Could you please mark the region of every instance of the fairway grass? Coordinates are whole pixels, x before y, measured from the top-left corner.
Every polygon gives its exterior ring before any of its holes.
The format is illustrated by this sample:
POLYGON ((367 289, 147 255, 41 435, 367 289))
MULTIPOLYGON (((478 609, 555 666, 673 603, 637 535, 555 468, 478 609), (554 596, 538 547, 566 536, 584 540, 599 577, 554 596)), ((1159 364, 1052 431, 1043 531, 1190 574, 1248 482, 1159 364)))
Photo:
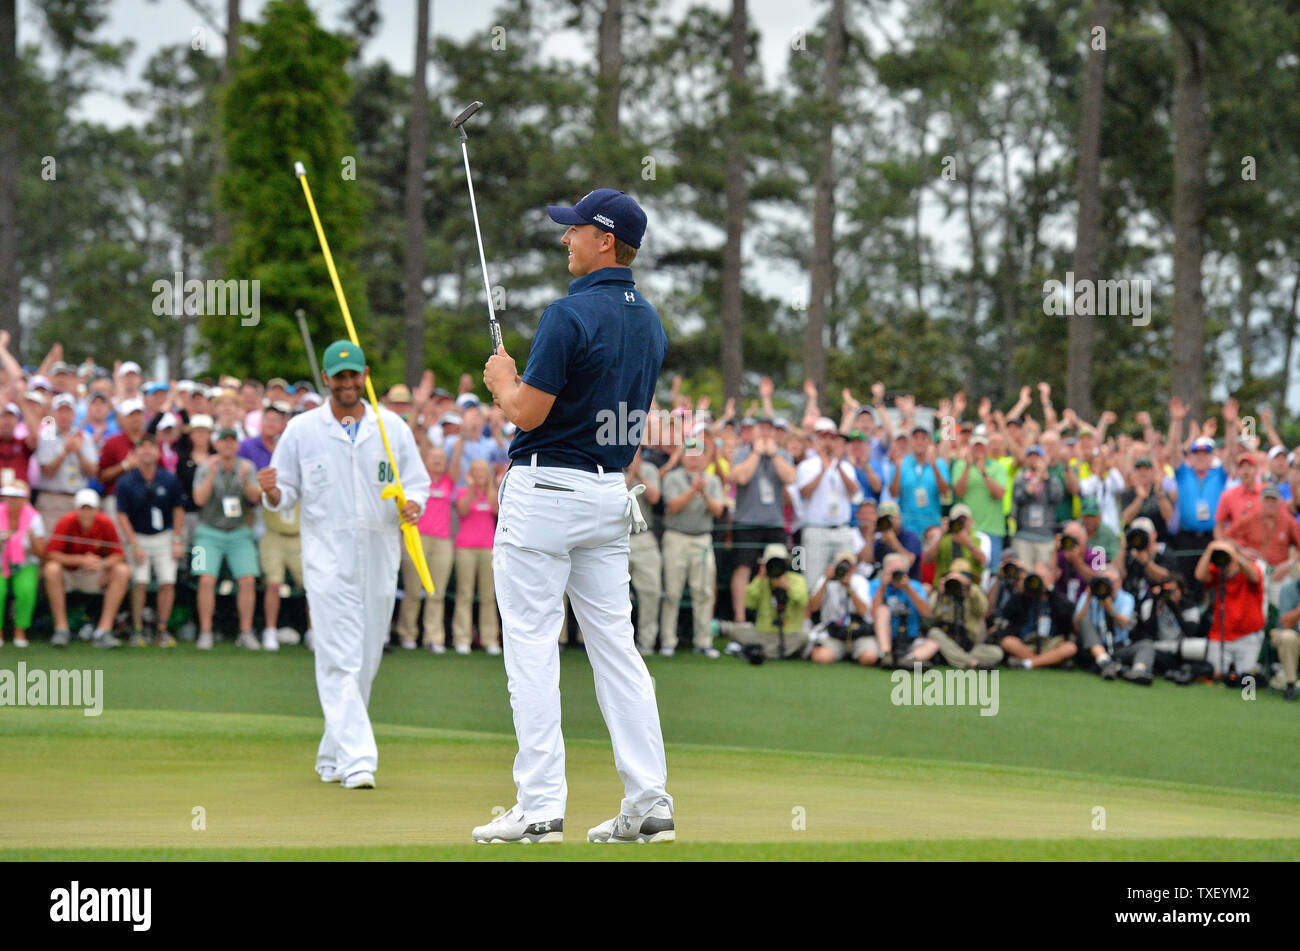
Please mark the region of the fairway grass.
POLYGON ((0 707, 0 758, 10 779, 0 791, 0 859, 452 860, 475 859, 1012 859, 1300 859, 1300 777, 1292 750, 1296 710, 1267 694, 1248 702, 1220 688, 1131 688, 1079 674, 1004 676, 1000 715, 981 719, 974 708, 897 708, 888 703, 888 675, 844 666, 823 671, 792 664, 753 668, 731 661, 652 664, 664 722, 679 841, 668 847, 619 850, 586 845, 585 830, 614 814, 622 794, 581 654, 565 655, 564 678, 569 798, 563 847, 499 850, 469 844, 469 831, 515 801, 510 769, 515 749, 499 659, 474 656, 448 664, 424 654, 386 656, 372 705, 381 754, 377 790, 354 791, 318 782, 312 764, 321 726, 306 652, 253 656, 220 649, 207 656, 178 651, 6 651, 0 666, 99 667, 105 671, 105 711, 99 718, 70 709, 0 707), (805 719, 812 708, 852 727, 838 731, 805 719), (844 734, 867 741, 846 752, 844 734), (1055 755, 1027 757, 1056 743, 1055 755), (1130 748, 1150 739, 1144 758, 1130 748))

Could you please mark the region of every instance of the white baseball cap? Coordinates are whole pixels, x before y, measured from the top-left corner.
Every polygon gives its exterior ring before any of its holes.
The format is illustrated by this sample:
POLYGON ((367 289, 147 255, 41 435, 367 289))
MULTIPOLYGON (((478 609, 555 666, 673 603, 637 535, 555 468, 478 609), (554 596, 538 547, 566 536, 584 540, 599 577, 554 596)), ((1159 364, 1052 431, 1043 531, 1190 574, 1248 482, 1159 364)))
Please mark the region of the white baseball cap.
POLYGON ((53 408, 57 409, 64 406, 75 408, 76 400, 74 396, 68 393, 64 393, 56 395, 52 403, 53 408))
POLYGON ((189 427, 191 430, 196 429, 201 429, 214 430, 214 420, 209 414, 196 414, 190 418, 189 427))
POLYGON ((133 361, 127 361, 120 366, 119 371, 119 375, 123 375, 133 372, 142 376, 142 372, 139 364, 133 361))
POLYGON ((1270 460, 1280 455, 1284 455, 1288 452, 1285 447, 1281 445, 1275 445, 1268 451, 1268 459, 1270 460))
POLYGON ((74 503, 76 508, 88 506, 98 509, 100 508, 100 496, 94 489, 86 488, 78 491, 74 497, 74 503))
POLYGON ((838 433, 838 428, 834 421, 827 417, 822 416, 815 422, 814 429, 814 433, 838 433))
POLYGON ((440 421, 440 425, 462 425, 462 419, 460 415, 455 413, 446 413, 440 421))
POLYGON ((16 403, 10 402, 4 404, 3 408, 3 412, 11 413, 21 419, 22 417, 22 411, 16 403))
POLYGON ((6 497, 23 498, 30 498, 30 490, 26 482, 20 479, 16 479, 1 486, 0 487, 0 496, 6 497))
POLYGON ((455 402, 458 408, 464 409, 470 405, 481 406, 481 402, 475 394, 471 392, 466 392, 459 395, 455 402))
POLYGON ((143 401, 138 398, 131 398, 126 400, 120 405, 119 410, 120 415, 127 416, 137 412, 143 412, 144 408, 143 401))
POLYGON ((155 430, 159 431, 170 428, 175 428, 179 425, 179 420, 177 416, 171 412, 163 413, 155 430))

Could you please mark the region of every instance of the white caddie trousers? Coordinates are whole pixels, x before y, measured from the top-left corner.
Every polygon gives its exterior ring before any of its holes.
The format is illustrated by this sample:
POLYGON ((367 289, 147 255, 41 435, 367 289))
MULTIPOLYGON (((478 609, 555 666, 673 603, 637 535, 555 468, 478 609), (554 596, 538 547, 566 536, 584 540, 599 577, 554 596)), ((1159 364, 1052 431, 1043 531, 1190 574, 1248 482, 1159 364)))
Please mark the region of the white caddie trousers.
MULTIPOLYGON (((395 480, 372 407, 367 404, 354 444, 334 418, 328 402, 291 420, 273 453, 270 465, 275 468, 282 501, 274 510, 287 510, 300 503, 304 584, 311 613, 316 679, 325 725, 316 758, 316 771, 348 773, 377 770, 378 750, 367 710, 371 690, 390 629, 403 544, 396 505, 379 494, 395 480)), ((407 500, 424 506, 431 483, 410 429, 396 414, 381 409, 407 500)))
POLYGON ((633 816, 645 816, 660 798, 673 803, 666 790, 666 760, 653 683, 634 641, 629 588, 629 496, 622 473, 616 469, 599 473, 514 462, 499 490, 500 510, 492 555, 496 592, 502 623, 504 658, 519 750, 512 770, 525 823, 565 817, 567 787, 561 722, 559 636, 564 619, 563 597, 566 592, 581 628, 594 676, 596 696, 611 737, 615 764, 625 790, 620 812, 633 816))

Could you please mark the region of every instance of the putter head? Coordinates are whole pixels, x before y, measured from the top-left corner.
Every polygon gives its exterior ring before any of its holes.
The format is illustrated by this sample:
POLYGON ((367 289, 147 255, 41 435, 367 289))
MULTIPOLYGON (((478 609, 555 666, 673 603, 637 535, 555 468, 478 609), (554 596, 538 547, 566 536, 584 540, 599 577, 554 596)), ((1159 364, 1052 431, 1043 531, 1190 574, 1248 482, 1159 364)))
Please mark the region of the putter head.
MULTIPOLYGON (((474 101, 450 122, 450 127, 454 129, 458 129, 473 115, 483 107, 482 101, 474 101)), ((464 134, 462 129, 462 135, 464 134)))

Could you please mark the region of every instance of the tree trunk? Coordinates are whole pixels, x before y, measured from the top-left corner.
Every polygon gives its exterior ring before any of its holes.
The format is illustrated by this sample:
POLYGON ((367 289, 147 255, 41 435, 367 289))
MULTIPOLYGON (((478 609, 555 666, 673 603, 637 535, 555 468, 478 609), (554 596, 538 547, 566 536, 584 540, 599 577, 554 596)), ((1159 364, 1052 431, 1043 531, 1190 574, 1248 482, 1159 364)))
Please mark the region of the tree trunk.
MULTIPOLYGON (((1096 281, 1099 276, 1099 241, 1101 202, 1100 187, 1100 142, 1106 56, 1106 50, 1093 49, 1090 42, 1084 77, 1077 145, 1077 170, 1076 187, 1078 211, 1073 269, 1077 288, 1083 280, 1096 281)), ((1084 419, 1095 419, 1091 388, 1096 316, 1068 316, 1068 345, 1066 387, 1066 404, 1084 419)), ((1112 8, 1111 0, 1095 0, 1085 23, 1109 31, 1112 8)))
POLYGON ((21 359, 20 290, 17 229, 18 133, 19 76, 17 63, 16 0, 0 0, 0 143, 0 330, 7 331, 11 337, 9 346, 12 352, 21 359))
POLYGON ((812 259, 810 263, 810 289, 804 349, 804 375, 815 382, 820 392, 824 389, 826 373, 825 333, 828 301, 833 273, 835 206, 834 137, 839 111, 845 23, 845 0, 832 0, 827 25, 823 88, 824 92, 821 102, 822 121, 819 137, 814 191, 812 259))
POLYGON ((742 336, 743 298, 741 282, 742 270, 742 245, 748 198, 747 192, 745 156, 742 152, 739 132, 745 116, 749 97, 746 61, 748 31, 746 0, 733 0, 729 40, 730 80, 730 113, 727 123, 727 143, 725 169, 725 203, 724 222, 726 237, 722 255, 721 291, 721 365, 725 397, 739 399, 744 366, 742 336))
MULTIPOLYGON (((218 194, 213 204, 213 234, 216 247, 215 252, 214 271, 222 277, 229 277, 225 271, 233 235, 233 226, 218 194)), ((241 21, 239 0, 227 0, 227 26, 225 34, 225 54, 221 86, 223 91, 229 88, 238 51, 238 44, 241 21)), ((220 131, 220 122, 213 130, 215 155, 214 180, 219 183, 229 171, 224 143, 220 131)))
POLYGON ((1297 262, 1297 272, 1292 291, 1290 308, 1286 318, 1284 333, 1284 358, 1280 376, 1277 406, 1275 413, 1276 424, 1280 426, 1283 416, 1287 414, 1287 401, 1289 386, 1289 376, 1296 333, 1297 311, 1300 304, 1300 262, 1297 262))
POLYGON ((1184 23, 1174 22, 1172 34, 1175 48, 1173 229, 1174 233, 1173 260, 1174 295, 1173 312, 1172 395, 1180 397, 1187 406, 1192 420, 1204 417, 1204 379, 1205 319, 1202 281, 1203 231, 1205 208, 1205 164, 1208 142, 1204 73, 1205 40, 1200 25, 1192 19, 1184 23))
POLYGON ((596 184, 615 187, 624 182, 625 176, 619 174, 616 158, 612 153, 620 139, 620 115, 622 84, 622 47, 624 0, 606 0, 600 19, 597 55, 597 85, 595 111, 596 148, 593 162, 596 184))
POLYGON ((1240 322, 1237 329, 1238 343, 1240 358, 1241 387, 1248 387, 1253 378, 1253 346, 1251 330, 1249 325, 1252 301, 1258 280, 1256 256, 1252 253, 1240 252, 1240 270, 1237 306, 1240 316, 1240 322))
POLYGON ((426 86, 430 0, 417 0, 416 49, 409 118, 409 138, 405 194, 405 257, 404 302, 405 376, 408 386, 416 387, 423 372, 425 361, 423 270, 425 246, 424 193, 424 172, 429 143, 429 123, 426 86))

